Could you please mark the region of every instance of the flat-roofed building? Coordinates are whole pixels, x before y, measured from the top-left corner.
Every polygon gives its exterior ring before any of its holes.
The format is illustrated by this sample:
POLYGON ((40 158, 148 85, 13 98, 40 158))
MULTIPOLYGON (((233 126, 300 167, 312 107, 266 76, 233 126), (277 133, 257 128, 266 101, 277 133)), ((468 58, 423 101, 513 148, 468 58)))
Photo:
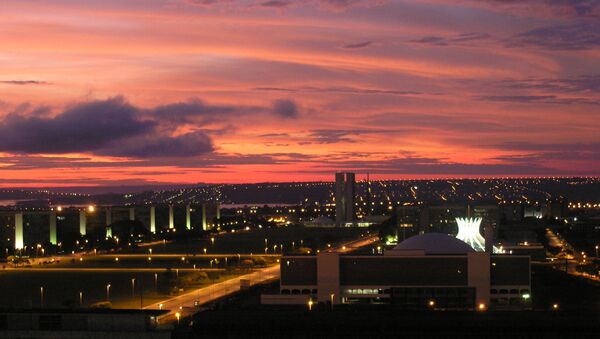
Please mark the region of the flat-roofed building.
POLYGON ((506 305, 521 308, 530 306, 530 258, 526 256, 494 255, 486 252, 476 252, 467 244, 454 237, 438 233, 429 233, 409 238, 382 255, 356 255, 333 252, 322 252, 314 256, 283 256, 281 262, 280 295, 263 295, 263 303, 303 304, 311 300, 316 303, 350 304, 357 303, 390 303, 403 307, 414 309, 426 308, 447 309, 484 309, 506 305))

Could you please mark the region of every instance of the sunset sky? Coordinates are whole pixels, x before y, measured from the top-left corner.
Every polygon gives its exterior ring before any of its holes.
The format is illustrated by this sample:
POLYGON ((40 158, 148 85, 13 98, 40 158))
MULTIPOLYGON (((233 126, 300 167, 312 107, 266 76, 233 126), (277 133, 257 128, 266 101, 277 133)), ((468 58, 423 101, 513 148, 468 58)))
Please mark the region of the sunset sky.
POLYGON ((370 174, 377 179, 502 176, 600 175, 600 0, 425 0, 421 1, 313 0, 57 0, 49 1, 1 0, 0 5, 0 186, 131 185, 166 183, 295 181, 332 180, 334 170, 349 170, 370 174))

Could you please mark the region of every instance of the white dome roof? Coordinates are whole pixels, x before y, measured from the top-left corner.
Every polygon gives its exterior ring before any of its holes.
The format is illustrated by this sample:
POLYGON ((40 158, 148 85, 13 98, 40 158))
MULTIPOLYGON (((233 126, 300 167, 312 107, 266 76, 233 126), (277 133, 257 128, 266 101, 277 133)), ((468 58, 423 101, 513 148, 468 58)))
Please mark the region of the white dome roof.
POLYGON ((421 250, 425 251, 425 254, 464 254, 476 251, 466 243, 454 237, 440 233, 425 233, 425 234, 414 236, 403 241, 393 248, 396 250, 421 250))

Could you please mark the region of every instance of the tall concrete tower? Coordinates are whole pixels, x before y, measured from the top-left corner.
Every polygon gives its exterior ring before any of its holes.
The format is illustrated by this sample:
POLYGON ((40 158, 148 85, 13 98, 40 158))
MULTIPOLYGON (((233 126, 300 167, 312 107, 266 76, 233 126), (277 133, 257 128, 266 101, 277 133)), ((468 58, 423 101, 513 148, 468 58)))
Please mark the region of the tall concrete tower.
POLYGON ((341 172, 335 174, 336 183, 335 184, 335 192, 336 214, 336 226, 342 226, 345 222, 346 218, 345 213, 345 193, 344 195, 345 189, 345 173, 341 172))
POLYGON ((355 205, 355 173, 347 173, 341 172, 336 174, 335 194, 336 208, 336 226, 343 226, 347 223, 355 223, 355 213, 354 209, 355 205))
POLYGON ((355 223, 355 173, 346 173, 345 192, 344 191, 345 201, 345 211, 346 223, 355 223))

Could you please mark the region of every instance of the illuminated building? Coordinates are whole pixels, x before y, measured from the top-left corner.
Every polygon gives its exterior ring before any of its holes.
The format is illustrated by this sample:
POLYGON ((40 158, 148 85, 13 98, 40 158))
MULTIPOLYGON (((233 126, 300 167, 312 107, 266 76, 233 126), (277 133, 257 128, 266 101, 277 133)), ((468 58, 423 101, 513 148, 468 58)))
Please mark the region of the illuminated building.
POLYGON ((428 309, 433 299, 436 309, 478 309, 482 303, 486 309, 502 305, 514 308, 526 308, 530 306, 530 258, 526 256, 495 255, 488 252, 477 252, 466 243, 454 237, 438 233, 428 233, 409 238, 390 250, 386 250, 383 255, 357 255, 326 251, 310 256, 282 256, 281 261, 280 293, 275 295, 262 295, 263 304, 305 304, 310 299, 323 303, 346 304, 375 303, 389 303, 409 309, 428 309))
POLYGON ((348 224, 353 224, 355 221, 355 190, 356 192, 355 183, 355 173, 348 173, 340 172, 336 174, 335 191, 336 213, 336 226, 344 226, 348 224))
POLYGON ((480 234, 479 230, 482 220, 481 218, 456 218, 456 222, 458 226, 458 233, 455 237, 471 246, 475 250, 480 252, 485 250, 485 239, 480 234))

